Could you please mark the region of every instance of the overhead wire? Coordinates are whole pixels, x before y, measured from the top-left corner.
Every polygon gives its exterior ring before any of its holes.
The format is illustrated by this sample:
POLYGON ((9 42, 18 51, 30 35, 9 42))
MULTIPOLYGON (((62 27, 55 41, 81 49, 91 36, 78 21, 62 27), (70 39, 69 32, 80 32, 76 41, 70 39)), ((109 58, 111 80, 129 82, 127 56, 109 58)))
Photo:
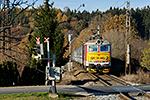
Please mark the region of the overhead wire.
POLYGON ((112 5, 113 6, 117 4, 120 0, 117 1, 117 2, 112 5))
MULTIPOLYGON (((120 6, 118 6, 118 8, 122 7, 124 4, 128 2, 128 0, 127 0, 120 6)), ((117 2, 112 5, 112 8, 114 6, 118 3, 119 3, 120 0, 117 1, 117 2)))
MULTIPOLYGON (((101 12, 100 14, 105 17, 109 19, 111 19, 111 18, 101 12)), ((129 1, 127 0, 122 4, 122 5, 117 8, 120 8, 121 7, 129 1)), ((120 0, 116 0, 118 1, 111 6, 113 6, 117 4, 120 0)), ((120 25, 125 28, 127 27, 122 25, 120 25)))
POLYGON ((129 1, 125 1, 120 7, 119 5, 119 9, 121 7, 129 1))

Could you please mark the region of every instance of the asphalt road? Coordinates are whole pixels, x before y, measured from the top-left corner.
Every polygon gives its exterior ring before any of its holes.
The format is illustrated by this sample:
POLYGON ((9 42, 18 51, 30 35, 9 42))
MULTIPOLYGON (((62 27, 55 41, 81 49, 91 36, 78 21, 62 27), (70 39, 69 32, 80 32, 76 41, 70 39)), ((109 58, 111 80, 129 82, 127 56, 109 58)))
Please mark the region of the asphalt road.
MULTIPOLYGON (((89 95, 94 93, 95 94, 116 94, 116 91, 110 88, 111 87, 101 86, 96 85, 94 86, 78 86, 80 85, 76 86, 68 85, 65 86, 61 85, 63 86, 58 85, 60 86, 56 86, 57 92, 64 92, 73 93, 80 94, 89 95)), ((0 94, 10 94, 17 93, 32 92, 48 92, 51 86, 25 86, 23 87, 1 87, 0 90, 0 94)))
MULTIPOLYGON (((91 95, 95 94, 93 95, 108 94, 115 94, 119 93, 110 87, 104 86, 93 85, 95 86, 84 86, 76 85, 78 86, 66 85, 58 85, 60 86, 56 86, 57 92, 65 92, 78 94, 86 96, 91 95)), ((0 94, 10 94, 17 93, 32 92, 48 92, 51 86, 50 85, 48 86, 30 86, 14 87, 1 87, 0 90, 0 94)), ((150 84, 146 84, 148 85, 139 85, 135 87, 137 87, 147 92, 150 92, 150 84)))

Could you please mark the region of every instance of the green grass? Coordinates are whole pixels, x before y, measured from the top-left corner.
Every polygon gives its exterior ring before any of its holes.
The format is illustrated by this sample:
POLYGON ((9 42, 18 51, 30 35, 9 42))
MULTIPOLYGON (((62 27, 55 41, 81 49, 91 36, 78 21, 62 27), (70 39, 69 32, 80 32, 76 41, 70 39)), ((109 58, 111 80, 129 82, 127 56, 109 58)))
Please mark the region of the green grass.
POLYGON ((77 98, 81 98, 83 96, 72 94, 74 93, 64 93, 58 92, 59 97, 54 99, 49 97, 48 94, 49 96, 49 92, 43 92, 33 93, 27 92, 29 93, 25 93, 11 94, 0 94, 0 100, 64 100, 77 98))

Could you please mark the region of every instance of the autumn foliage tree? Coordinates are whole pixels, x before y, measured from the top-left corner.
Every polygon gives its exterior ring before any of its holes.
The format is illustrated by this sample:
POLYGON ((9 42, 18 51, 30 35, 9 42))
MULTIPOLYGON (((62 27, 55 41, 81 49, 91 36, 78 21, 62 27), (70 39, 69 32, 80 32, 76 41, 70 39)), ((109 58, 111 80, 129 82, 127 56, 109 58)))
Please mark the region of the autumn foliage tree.
MULTIPOLYGON (((106 23, 105 28, 104 27, 105 32, 113 29, 117 29, 119 32, 119 30, 124 31, 126 30, 126 16, 122 14, 120 16, 116 15, 115 16, 110 18, 111 19, 107 19, 106 23)), ((131 19, 131 26, 130 24, 131 28, 130 27, 132 34, 133 37, 139 38, 139 34, 136 28, 137 28, 137 26, 134 21, 135 20, 131 19)))

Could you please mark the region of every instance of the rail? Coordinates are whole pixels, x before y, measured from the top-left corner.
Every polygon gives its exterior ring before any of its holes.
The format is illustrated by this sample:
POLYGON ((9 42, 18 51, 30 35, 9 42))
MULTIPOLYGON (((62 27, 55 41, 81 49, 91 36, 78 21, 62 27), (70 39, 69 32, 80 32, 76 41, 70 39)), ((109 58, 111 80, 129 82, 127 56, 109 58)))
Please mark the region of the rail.
MULTIPOLYGON (((129 83, 128 82, 113 75, 109 75, 105 74, 103 75, 108 78, 121 84, 122 84, 122 88, 121 86, 119 87, 115 86, 112 84, 111 84, 106 80, 104 79, 106 78, 101 78, 99 75, 93 74, 89 72, 87 72, 88 74, 91 78, 91 79, 95 79, 100 82, 105 86, 107 86, 118 92, 120 95, 120 97, 126 100, 137 100, 131 95, 127 93, 130 92, 130 88, 132 90, 136 90, 137 94, 138 92, 144 96, 148 97, 149 98, 150 98, 150 94, 149 94, 142 90, 131 85, 133 84, 129 83), (129 88, 128 92, 125 93, 121 91, 121 87, 123 90, 123 88, 127 88, 125 87, 129 88)), ((79 65, 77 65, 78 67, 82 68, 84 68, 79 65)), ((94 83, 96 83, 95 81, 94 83)))

